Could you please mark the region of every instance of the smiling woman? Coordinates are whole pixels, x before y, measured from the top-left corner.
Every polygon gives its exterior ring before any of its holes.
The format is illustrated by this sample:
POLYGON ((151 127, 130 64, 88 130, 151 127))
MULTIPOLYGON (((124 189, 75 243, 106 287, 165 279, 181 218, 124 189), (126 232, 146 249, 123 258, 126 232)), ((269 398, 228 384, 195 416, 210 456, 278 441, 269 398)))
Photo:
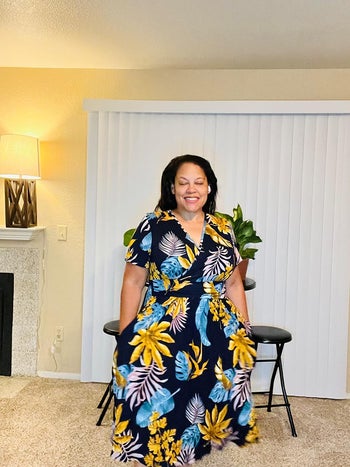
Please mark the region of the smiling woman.
POLYGON ((254 364, 256 352, 251 336, 247 306, 241 278, 236 268, 240 259, 229 222, 214 216, 217 190, 217 180, 209 162, 201 157, 192 154, 173 158, 163 171, 161 185, 161 196, 155 211, 146 215, 137 228, 128 246, 120 303, 120 334, 113 362, 113 384, 116 408, 112 459, 124 462, 133 460, 139 465, 153 466, 188 465, 210 453, 211 449, 222 449, 230 441, 240 445, 255 441, 258 437, 250 387, 250 377, 254 364), (139 304, 147 279, 147 290, 140 309, 139 304))

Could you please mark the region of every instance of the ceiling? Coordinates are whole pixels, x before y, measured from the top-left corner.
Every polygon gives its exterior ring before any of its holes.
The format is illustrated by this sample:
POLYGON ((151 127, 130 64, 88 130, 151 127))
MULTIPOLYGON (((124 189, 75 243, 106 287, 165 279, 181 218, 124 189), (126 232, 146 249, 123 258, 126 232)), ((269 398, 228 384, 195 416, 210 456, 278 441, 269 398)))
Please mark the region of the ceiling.
POLYGON ((2 46, 0 56, 0 66, 7 67, 94 68, 130 69, 263 69, 286 68, 350 68, 350 0, 2 0, 0 6, 0 39, 2 46))

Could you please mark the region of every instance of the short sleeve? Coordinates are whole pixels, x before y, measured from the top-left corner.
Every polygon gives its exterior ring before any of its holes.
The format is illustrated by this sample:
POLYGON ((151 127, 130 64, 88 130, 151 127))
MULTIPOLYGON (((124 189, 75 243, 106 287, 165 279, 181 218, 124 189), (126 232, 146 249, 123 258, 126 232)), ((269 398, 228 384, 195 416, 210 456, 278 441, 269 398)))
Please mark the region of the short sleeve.
POLYGON ((128 246, 127 253, 126 251, 125 261, 130 263, 141 267, 148 268, 151 251, 152 241, 152 235, 150 223, 150 216, 146 215, 140 223, 136 229, 134 234, 128 246))

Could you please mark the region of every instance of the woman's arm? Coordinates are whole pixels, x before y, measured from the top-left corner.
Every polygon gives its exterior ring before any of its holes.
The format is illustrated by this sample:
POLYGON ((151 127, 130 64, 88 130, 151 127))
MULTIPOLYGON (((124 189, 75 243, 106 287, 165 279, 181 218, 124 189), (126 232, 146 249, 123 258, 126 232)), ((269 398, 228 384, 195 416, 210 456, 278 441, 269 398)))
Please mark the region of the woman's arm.
POLYGON ((225 286, 226 284, 226 291, 225 295, 233 302, 240 312, 243 318, 247 322, 249 322, 249 315, 248 313, 246 297, 241 277, 239 272, 238 267, 236 267, 230 277, 226 281, 225 286))
POLYGON ((126 263, 125 268, 121 292, 120 303, 120 332, 122 332, 129 323, 135 318, 139 308, 143 291, 147 278, 148 270, 142 267, 130 263, 126 263))

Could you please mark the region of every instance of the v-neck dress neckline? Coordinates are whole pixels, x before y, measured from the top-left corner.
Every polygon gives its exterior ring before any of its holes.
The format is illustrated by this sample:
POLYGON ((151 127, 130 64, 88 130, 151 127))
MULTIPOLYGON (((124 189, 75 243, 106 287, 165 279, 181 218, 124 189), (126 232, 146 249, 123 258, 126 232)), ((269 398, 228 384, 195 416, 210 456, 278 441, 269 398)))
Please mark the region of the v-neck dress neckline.
POLYGON ((199 245, 184 227, 179 219, 176 215, 171 209, 170 211, 168 211, 179 225, 182 230, 186 235, 186 236, 193 244, 198 250, 200 250, 202 246, 205 232, 207 223, 207 215, 204 211, 204 215, 202 228, 199 245))

